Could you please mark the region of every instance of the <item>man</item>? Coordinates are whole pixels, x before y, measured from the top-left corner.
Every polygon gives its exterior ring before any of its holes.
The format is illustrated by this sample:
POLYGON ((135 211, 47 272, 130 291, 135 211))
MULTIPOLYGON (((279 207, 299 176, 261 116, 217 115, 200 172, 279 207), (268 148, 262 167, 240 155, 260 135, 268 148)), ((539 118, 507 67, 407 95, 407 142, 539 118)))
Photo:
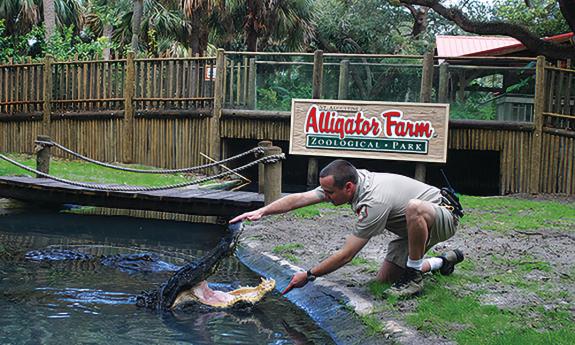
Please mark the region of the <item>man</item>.
POLYGON ((434 245, 453 236, 459 219, 452 212, 453 208, 447 204, 439 189, 413 179, 400 175, 384 173, 373 173, 366 170, 358 170, 347 161, 338 159, 326 166, 320 173, 320 187, 311 191, 288 195, 255 211, 245 213, 232 219, 231 223, 243 220, 256 221, 266 215, 283 213, 298 208, 330 200, 335 205, 350 204, 358 218, 353 234, 347 237, 344 246, 329 257, 306 272, 299 272, 294 275, 283 293, 288 293, 291 289, 303 287, 307 282, 336 270, 350 261, 364 247, 371 237, 380 234, 386 229, 399 236, 389 243, 386 257, 377 275, 378 281, 394 283, 388 290, 388 294, 400 297, 406 297, 419 294, 423 288, 423 273, 438 269, 444 275, 452 274, 455 265, 463 260, 463 253, 459 250, 450 251, 438 257, 423 259, 424 254, 434 245))

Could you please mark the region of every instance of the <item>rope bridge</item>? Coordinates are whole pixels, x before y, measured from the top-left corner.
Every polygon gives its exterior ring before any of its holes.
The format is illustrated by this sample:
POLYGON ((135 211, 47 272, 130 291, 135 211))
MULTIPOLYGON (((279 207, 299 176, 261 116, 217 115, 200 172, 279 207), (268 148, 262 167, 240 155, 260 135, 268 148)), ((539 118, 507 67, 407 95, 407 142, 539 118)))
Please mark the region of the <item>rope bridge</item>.
MULTIPOLYGON (((233 169, 214 175, 196 179, 187 182, 157 187, 123 186, 106 185, 93 183, 84 183, 65 179, 48 174, 20 163, 0 153, 0 158, 38 176, 74 186, 90 189, 108 191, 144 192, 153 191, 167 190, 186 187, 225 177, 259 164, 270 164, 285 159, 285 153, 267 155, 256 159, 251 162, 233 169)), ((56 147, 67 153, 84 161, 105 167, 122 171, 138 173, 153 174, 164 174, 187 173, 203 170, 221 165, 238 159, 253 153, 257 156, 261 156, 266 150, 262 147, 258 146, 240 154, 218 161, 211 163, 192 167, 176 169, 137 169, 126 167, 118 166, 95 160, 80 154, 54 141, 38 140, 34 143, 43 147, 56 147)))

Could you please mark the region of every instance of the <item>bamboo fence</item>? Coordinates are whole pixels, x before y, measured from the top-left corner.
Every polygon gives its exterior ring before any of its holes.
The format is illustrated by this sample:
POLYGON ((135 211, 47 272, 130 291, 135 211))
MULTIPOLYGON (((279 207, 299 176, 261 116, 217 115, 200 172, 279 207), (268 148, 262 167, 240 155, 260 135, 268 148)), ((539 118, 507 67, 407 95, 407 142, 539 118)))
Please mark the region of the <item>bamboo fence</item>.
MULTIPOLYGON (((137 59, 130 54, 124 59, 101 61, 74 61, 57 62, 48 57, 41 63, 12 64, 0 65, 0 151, 33 153, 35 137, 43 134, 80 153, 98 160, 132 162, 168 168, 176 168, 206 163, 200 152, 217 159, 221 151, 221 140, 243 139, 289 141, 289 112, 256 110, 256 85, 258 66, 267 65, 290 66, 294 65, 313 66, 312 76, 313 92, 309 97, 321 98, 324 79, 324 65, 344 71, 349 69, 349 62, 333 63, 325 58, 358 59, 350 65, 387 65, 383 62, 361 62, 367 58, 402 58, 385 55, 281 54, 226 52, 219 50, 216 57, 137 59), (295 56, 297 61, 285 61, 295 56)), ((500 193, 535 192, 575 194, 575 70, 568 64, 550 64, 541 57, 537 59, 534 119, 532 123, 503 123, 495 121, 451 121, 449 133, 449 150, 487 150, 500 152, 500 193)), ((404 56, 410 67, 437 62, 438 58, 425 60, 420 56, 404 56)), ((347 94, 347 81, 340 76, 338 94, 347 94)), ((449 84, 444 74, 447 68, 439 67, 439 85, 449 84)), ((448 96, 440 89, 438 98, 448 96)), ((492 58, 482 58, 490 62, 499 60, 492 58)), ((514 59, 522 62, 534 59, 514 59)))

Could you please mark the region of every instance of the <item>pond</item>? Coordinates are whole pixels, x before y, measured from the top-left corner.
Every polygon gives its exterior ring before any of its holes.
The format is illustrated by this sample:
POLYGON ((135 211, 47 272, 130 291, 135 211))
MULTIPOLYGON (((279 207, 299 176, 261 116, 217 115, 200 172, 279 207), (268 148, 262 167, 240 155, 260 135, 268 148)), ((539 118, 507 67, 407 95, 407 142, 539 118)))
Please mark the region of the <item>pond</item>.
MULTIPOLYGON (((249 310, 239 311, 160 313, 135 307, 135 296, 143 290, 152 289, 172 275, 166 268, 183 265, 187 262, 200 257, 217 244, 225 230, 222 226, 121 217, 95 216, 21 209, 8 211, 0 209, 0 333, 0 344, 234 344, 333 344, 333 340, 308 317, 275 291, 249 310), (165 265, 153 271, 143 272, 109 267, 101 264, 99 260, 28 260, 25 255, 31 251, 46 249, 68 250, 88 254, 95 258, 117 254, 149 253, 157 255, 165 265)), ((225 259, 219 270, 207 280, 215 287, 257 286, 261 278, 245 267, 234 257, 225 259)))

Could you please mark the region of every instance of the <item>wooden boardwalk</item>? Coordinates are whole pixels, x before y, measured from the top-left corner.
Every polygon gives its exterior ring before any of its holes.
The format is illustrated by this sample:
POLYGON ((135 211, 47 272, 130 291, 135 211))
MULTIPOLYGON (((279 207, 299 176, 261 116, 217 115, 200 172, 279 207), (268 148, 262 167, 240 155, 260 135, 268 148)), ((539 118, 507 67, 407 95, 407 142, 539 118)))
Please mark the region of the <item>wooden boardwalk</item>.
POLYGON ((55 204, 74 204, 86 206, 94 206, 114 208, 146 210, 212 216, 231 217, 244 212, 258 208, 264 205, 264 195, 252 192, 228 191, 201 189, 176 189, 146 192, 126 192, 94 190, 70 185, 48 179, 41 178, 0 176, 0 197, 15 199, 28 202, 55 204))

